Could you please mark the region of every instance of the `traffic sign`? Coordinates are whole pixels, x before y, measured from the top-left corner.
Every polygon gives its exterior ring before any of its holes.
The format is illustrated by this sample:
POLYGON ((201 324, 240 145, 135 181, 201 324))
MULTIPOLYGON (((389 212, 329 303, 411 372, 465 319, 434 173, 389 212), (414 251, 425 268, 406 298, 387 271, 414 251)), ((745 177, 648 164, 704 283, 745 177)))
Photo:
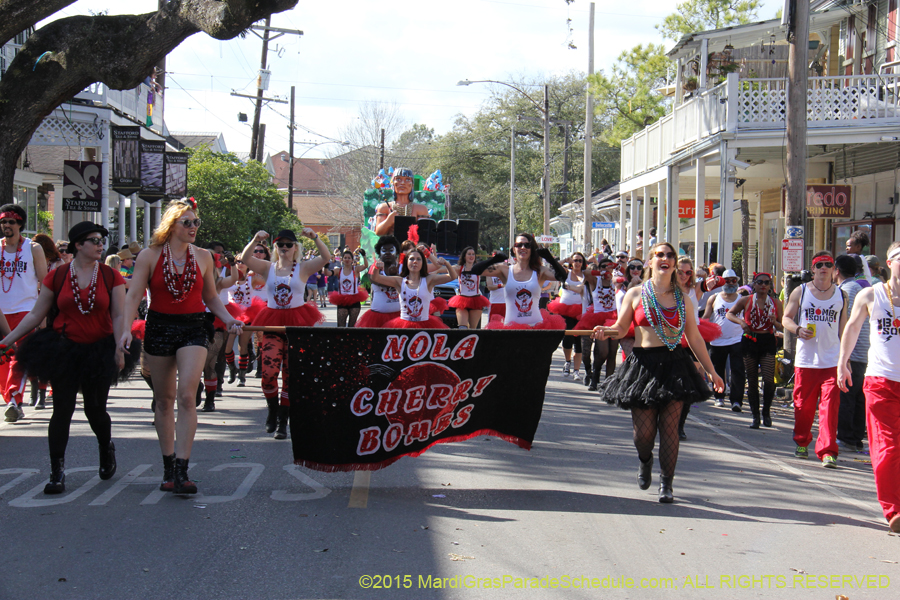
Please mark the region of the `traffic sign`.
POLYGON ((803 264, 804 242, 803 238, 788 238, 783 240, 782 247, 782 270, 786 272, 799 272, 803 270, 803 264))
POLYGON ((592 222, 592 229, 613 229, 618 226, 617 222, 592 222))

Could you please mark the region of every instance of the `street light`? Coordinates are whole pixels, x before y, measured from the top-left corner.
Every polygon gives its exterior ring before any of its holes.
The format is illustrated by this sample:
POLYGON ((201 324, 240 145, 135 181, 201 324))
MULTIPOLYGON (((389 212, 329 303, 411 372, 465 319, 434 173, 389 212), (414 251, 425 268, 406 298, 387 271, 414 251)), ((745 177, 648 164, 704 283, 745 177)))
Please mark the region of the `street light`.
POLYGON ((544 134, 543 146, 544 148, 543 183, 543 235, 549 235, 550 205, 550 148, 549 143, 550 131, 549 100, 549 84, 543 84, 543 104, 539 103, 528 94, 513 84, 494 80, 466 80, 458 81, 457 86, 466 86, 476 83, 493 83, 503 85, 515 90, 530 101, 541 114, 544 134))

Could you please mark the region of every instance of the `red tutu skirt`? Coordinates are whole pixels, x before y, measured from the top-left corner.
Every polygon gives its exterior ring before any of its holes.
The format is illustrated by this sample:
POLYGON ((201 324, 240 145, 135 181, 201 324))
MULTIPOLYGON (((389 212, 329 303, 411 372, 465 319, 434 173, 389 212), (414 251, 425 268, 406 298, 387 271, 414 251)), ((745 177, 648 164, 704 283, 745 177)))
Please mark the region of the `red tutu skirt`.
POLYGON ((418 322, 408 321, 404 320, 399 317, 392 319, 384 324, 382 328, 397 328, 420 329, 450 329, 440 318, 431 315, 427 320, 418 322))
POLYGON ((355 325, 356 328, 383 328, 387 322, 400 317, 400 311, 385 313, 378 312, 371 309, 363 314, 357 321, 355 325))
POLYGON ((434 315, 440 315, 448 309, 448 302, 443 298, 439 297, 435 297, 431 302, 429 308, 429 314, 434 315))
POLYGON ((506 307, 505 303, 492 303, 490 308, 489 317, 489 321, 493 316, 498 315, 502 318, 505 318, 506 312, 506 307))
POLYGON ((266 307, 261 310, 255 317, 253 321, 254 326, 314 326, 315 324, 324 322, 325 318, 318 309, 314 303, 307 303, 299 307, 288 309, 273 309, 266 307))
POLYGON ((596 313, 593 310, 593 306, 590 306, 576 325, 575 330, 591 330, 598 326, 611 326, 615 324, 617 320, 617 311, 611 311, 596 313))
MULTIPOLYGON (((227 312, 234 318, 239 320, 243 313, 242 307, 232 302, 224 305, 227 312)), ((219 330, 225 330, 226 326, 224 322, 220 320, 217 316, 214 320, 214 329, 219 330)))
POLYGON ((527 330, 536 329, 543 330, 547 329, 562 330, 566 330, 565 320, 559 315, 550 314, 547 310, 541 309, 542 322, 534 325, 527 325, 516 323, 505 324, 504 319, 497 315, 493 316, 485 329, 492 330, 527 330))
POLYGON ((563 304, 558 298, 555 299, 547 305, 547 309, 549 312, 571 318, 580 319, 582 315, 582 304, 563 304))
POLYGON ((247 325, 251 324, 259 313, 261 311, 267 307, 267 303, 259 297, 254 297, 251 302, 250 306, 244 308, 240 316, 236 317, 247 325))
POLYGON ((338 291, 333 291, 328 294, 329 302, 336 306, 343 307, 350 306, 359 303, 365 302, 369 298, 369 293, 365 289, 361 289, 355 294, 343 294, 338 291))
POLYGON ((474 296, 455 295, 448 303, 450 307, 471 310, 482 310, 490 305, 490 300, 481 294, 474 296))
MULTIPOLYGON (((698 323, 698 327, 701 337, 708 343, 717 339, 721 336, 722 331, 721 326, 708 320, 700 319, 698 323)), ((688 344, 685 336, 683 336, 680 344, 684 347, 688 347, 688 344)))

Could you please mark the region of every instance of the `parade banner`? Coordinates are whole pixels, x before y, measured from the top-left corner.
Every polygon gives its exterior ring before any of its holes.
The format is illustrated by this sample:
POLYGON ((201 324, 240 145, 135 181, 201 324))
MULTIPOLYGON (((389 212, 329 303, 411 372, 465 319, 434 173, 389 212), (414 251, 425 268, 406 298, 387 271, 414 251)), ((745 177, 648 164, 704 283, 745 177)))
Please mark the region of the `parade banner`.
POLYGON ((120 126, 110 125, 112 150, 111 171, 111 187, 116 191, 124 195, 129 195, 139 190, 141 183, 140 173, 141 169, 140 144, 140 126, 120 126))
POLYGON ((529 450, 539 423, 552 356, 565 334, 562 330, 499 331, 316 328, 287 328, 289 347, 289 384, 291 437, 295 464, 321 471, 379 470, 406 456, 418 456, 437 443, 458 442, 482 435, 494 435, 529 450))
POLYGON ((102 169, 102 163, 89 161, 64 161, 63 184, 63 211, 76 211, 97 212, 101 211, 102 187, 101 179, 102 169))
POLYGON ((161 199, 165 193, 165 141, 140 140, 141 183, 139 195, 143 200, 151 202, 161 199))
POLYGON ((187 196, 187 170, 189 154, 185 152, 165 152, 165 194, 167 198, 174 199, 181 198, 187 196))

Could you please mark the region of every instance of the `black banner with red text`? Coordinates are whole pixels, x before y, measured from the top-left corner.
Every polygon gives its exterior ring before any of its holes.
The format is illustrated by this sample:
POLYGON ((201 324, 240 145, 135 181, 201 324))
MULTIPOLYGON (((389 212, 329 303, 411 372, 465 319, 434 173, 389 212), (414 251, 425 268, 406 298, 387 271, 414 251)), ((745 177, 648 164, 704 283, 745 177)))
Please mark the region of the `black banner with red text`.
POLYGON ((405 456, 418 456, 437 443, 460 441, 481 435, 494 435, 529 450, 539 423, 552 356, 563 337, 563 331, 495 331, 317 328, 288 328, 290 423, 295 464, 322 471, 378 470, 405 456))

